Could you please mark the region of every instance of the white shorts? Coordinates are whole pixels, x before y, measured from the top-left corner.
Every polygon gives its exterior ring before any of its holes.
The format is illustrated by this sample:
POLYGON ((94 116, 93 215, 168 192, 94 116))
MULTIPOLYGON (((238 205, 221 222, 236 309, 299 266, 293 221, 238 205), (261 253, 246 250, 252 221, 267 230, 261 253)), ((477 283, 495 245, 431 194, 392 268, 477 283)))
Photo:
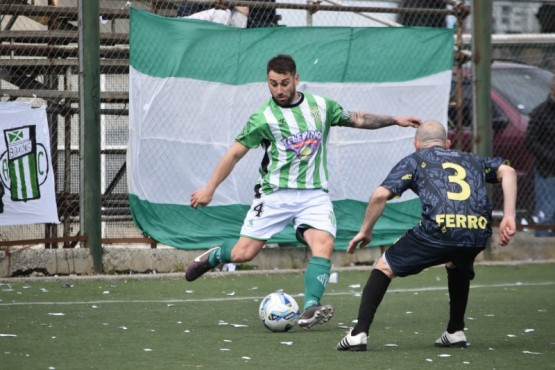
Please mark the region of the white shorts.
POLYGON ((254 200, 245 218, 240 235, 259 240, 267 240, 282 230, 291 222, 296 230, 300 225, 328 232, 335 238, 336 232, 336 221, 332 203, 327 193, 320 189, 308 190, 284 189, 270 194, 254 200))

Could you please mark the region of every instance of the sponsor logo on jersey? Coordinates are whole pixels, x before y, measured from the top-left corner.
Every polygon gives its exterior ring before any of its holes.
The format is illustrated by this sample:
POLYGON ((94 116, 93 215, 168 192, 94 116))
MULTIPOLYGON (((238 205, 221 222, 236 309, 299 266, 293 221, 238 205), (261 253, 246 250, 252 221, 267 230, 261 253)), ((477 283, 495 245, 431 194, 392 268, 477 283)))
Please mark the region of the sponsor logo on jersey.
POLYGON ((302 161, 308 161, 318 150, 320 146, 322 139, 322 132, 314 130, 308 130, 291 135, 281 140, 285 147, 290 150, 293 150, 298 158, 302 161))
POLYGON ((484 216, 480 216, 460 214, 437 214, 436 217, 436 221, 438 225, 442 227, 442 229, 449 228, 455 228, 478 229, 486 229, 488 226, 488 220, 484 216))

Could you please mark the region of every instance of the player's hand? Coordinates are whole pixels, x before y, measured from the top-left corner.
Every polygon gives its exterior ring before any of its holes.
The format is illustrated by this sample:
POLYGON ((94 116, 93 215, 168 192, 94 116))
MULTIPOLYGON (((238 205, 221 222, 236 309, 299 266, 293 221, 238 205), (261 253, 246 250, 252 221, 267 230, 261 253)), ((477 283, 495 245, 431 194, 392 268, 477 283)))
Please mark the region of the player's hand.
POLYGON ((510 241, 516 233, 516 224, 514 218, 510 217, 504 217, 501 222, 499 226, 499 245, 506 246, 510 241))
POLYGON ((412 127, 416 128, 420 126, 421 122, 421 120, 415 117, 409 116, 407 117, 394 117, 397 122, 398 122, 399 126, 406 127, 412 127))
POLYGON ((353 254, 358 246, 361 249, 365 248, 370 242, 371 240, 371 235, 372 234, 368 235, 364 233, 360 232, 349 242, 348 250, 347 248, 347 253, 352 254, 353 254))
POLYGON ((194 192, 191 196, 190 201, 191 205, 193 208, 197 208, 199 206, 205 207, 207 205, 212 201, 213 196, 213 192, 208 189, 205 187, 194 192))

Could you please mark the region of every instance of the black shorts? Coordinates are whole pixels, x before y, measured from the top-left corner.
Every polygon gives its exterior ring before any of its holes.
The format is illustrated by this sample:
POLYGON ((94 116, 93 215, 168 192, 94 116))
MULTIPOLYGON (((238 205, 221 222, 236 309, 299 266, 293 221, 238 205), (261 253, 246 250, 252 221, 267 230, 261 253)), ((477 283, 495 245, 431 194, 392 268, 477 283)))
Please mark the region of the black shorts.
POLYGON ((395 276, 403 277, 417 274, 426 268, 451 262, 472 281, 475 275, 473 266, 476 256, 486 248, 482 247, 442 247, 427 245, 414 238, 410 230, 385 251, 385 258, 395 276))

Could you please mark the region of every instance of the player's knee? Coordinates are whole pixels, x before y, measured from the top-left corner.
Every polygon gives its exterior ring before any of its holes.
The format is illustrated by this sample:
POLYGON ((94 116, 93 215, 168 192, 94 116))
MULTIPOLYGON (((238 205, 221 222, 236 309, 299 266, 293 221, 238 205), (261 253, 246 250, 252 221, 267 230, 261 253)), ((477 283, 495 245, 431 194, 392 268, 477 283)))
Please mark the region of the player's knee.
POLYGON ((233 262, 242 263, 251 261, 257 254, 258 253, 253 253, 249 251, 241 250, 236 250, 234 249, 231 254, 232 260, 233 262))
POLYGON ((374 265, 374 268, 379 270, 391 279, 395 276, 389 265, 382 255, 376 262, 374 265))
POLYGON ((231 252, 231 257, 232 261, 237 263, 248 262, 255 258, 261 250, 265 243, 265 241, 259 240, 255 240, 247 238, 241 238, 233 248, 231 252))

